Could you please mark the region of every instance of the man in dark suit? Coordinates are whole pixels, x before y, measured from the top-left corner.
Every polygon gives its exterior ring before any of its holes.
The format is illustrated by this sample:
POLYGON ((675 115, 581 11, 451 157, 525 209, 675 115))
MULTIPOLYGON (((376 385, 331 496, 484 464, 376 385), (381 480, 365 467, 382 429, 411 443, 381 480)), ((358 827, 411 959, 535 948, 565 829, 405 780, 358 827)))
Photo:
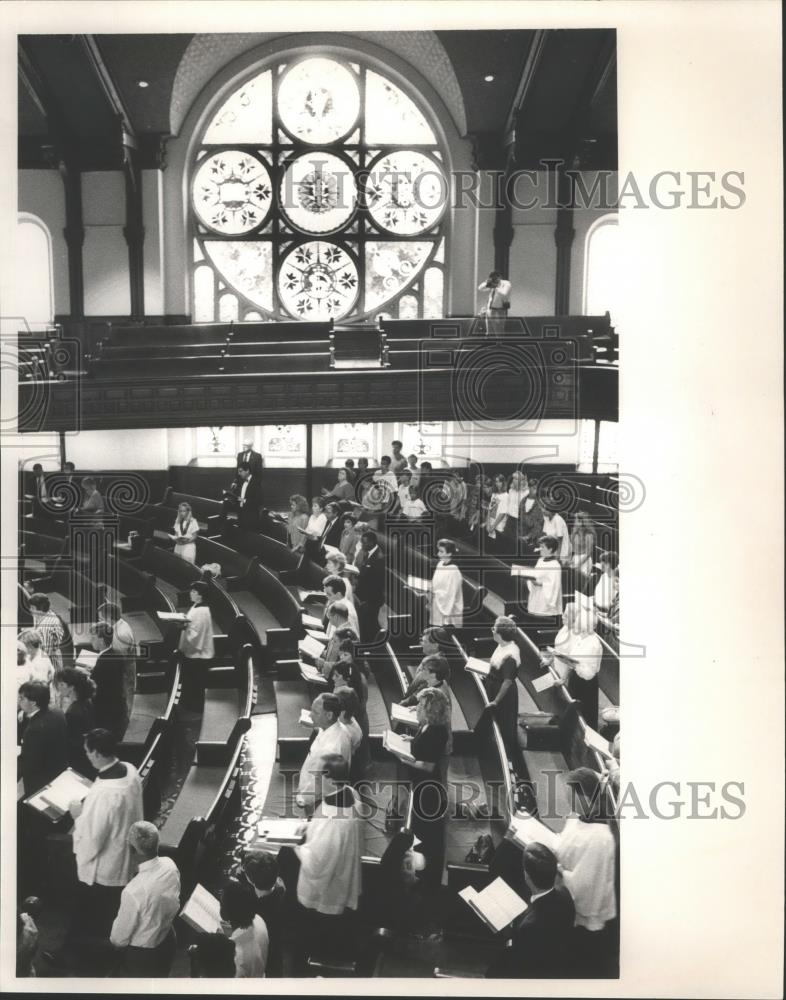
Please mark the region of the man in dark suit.
POLYGON ((239 471, 240 466, 244 464, 248 465, 252 476, 258 480, 261 479, 263 467, 263 459, 260 453, 253 449, 253 440, 246 440, 243 444, 243 451, 238 452, 236 465, 239 471))
POLYGON ((240 483, 238 494, 239 507, 238 512, 238 522, 240 527, 246 530, 258 530, 260 516, 259 512, 262 502, 262 492, 260 480, 253 474, 249 465, 242 463, 238 470, 240 483))
POLYGON ((284 881, 280 876, 277 856, 269 853, 251 853, 245 858, 242 869, 246 879, 254 890, 256 901, 256 912, 264 921, 268 931, 269 947, 265 973, 266 978, 284 976, 284 944, 290 942, 293 936, 290 917, 290 913, 284 881))
POLYGON ((57 777, 68 766, 68 746, 66 721, 62 711, 49 708, 50 689, 47 684, 32 681, 21 684, 18 694, 18 703, 23 715, 19 729, 21 748, 19 759, 20 769, 26 797, 34 793, 57 777))
POLYGON ((325 511, 327 518, 327 525, 323 534, 323 544, 338 548, 343 528, 343 520, 341 516, 341 509, 339 504, 334 502, 330 502, 326 504, 325 511))
POLYGON ((568 978, 575 972, 575 956, 573 946, 573 933, 575 909, 570 893, 564 885, 556 886, 557 860, 553 852, 543 845, 533 842, 525 847, 523 861, 525 885, 531 895, 528 908, 513 930, 511 947, 506 948, 487 972, 487 978, 568 978))
POLYGON ((376 532, 368 530, 361 535, 361 547, 365 556, 359 571, 355 594, 362 641, 369 642, 375 637, 379 628, 378 621, 379 612, 385 600, 386 566, 385 558, 379 547, 376 532))
POLYGON ((100 621, 91 626, 90 632, 93 649, 99 654, 92 669, 91 678, 95 684, 94 709, 95 727, 109 730, 118 742, 122 741, 129 722, 135 684, 135 661, 131 658, 118 654, 112 649, 113 629, 109 623, 100 621))

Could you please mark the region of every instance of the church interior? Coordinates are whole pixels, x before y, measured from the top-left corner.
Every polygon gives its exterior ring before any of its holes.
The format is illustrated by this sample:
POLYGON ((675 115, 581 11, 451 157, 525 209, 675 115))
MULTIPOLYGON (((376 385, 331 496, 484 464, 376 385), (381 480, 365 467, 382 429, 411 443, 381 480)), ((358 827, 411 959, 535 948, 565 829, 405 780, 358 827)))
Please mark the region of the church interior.
POLYGON ((17 976, 50 977, 610 978, 619 975, 619 833, 614 815, 619 785, 618 346, 615 316, 617 93, 615 31, 551 29, 19 36, 18 269, 12 315, 17 335, 19 492, 18 651, 17 976))

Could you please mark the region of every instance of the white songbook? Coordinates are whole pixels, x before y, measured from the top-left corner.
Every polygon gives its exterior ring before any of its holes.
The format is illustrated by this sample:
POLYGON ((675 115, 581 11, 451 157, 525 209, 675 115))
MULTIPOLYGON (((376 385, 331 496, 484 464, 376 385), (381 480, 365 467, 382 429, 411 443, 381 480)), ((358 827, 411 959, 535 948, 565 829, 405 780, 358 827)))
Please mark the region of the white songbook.
POLYGON ((594 749, 607 758, 613 757, 610 749, 609 742, 602 737, 598 732, 588 725, 585 725, 584 741, 587 746, 594 749))
POLYGON ((300 713, 299 720, 299 724, 310 728, 314 727, 313 717, 310 711, 303 708, 300 713))
POLYGON ((498 877, 488 886, 480 892, 469 886, 457 893, 495 933, 500 932, 528 909, 527 904, 503 879, 498 877))
POLYGON ((408 760, 415 760, 410 748, 411 741, 406 739, 390 730, 386 730, 383 735, 383 747, 393 753, 408 760))
POLYGON ((90 671, 94 667, 99 654, 94 650, 87 648, 83 648, 79 653, 79 654, 75 661, 75 665, 90 671))
POLYGON ((318 600, 325 604, 326 598, 325 592, 309 591, 302 588, 298 588, 298 595, 301 602, 312 601, 318 600))
POLYGON ((555 683, 555 678, 550 672, 538 677, 533 680, 532 683, 533 688, 536 692, 540 693, 553 687, 555 683))
POLYGON ((302 617, 302 623, 306 628, 324 632, 324 626, 321 619, 303 612, 302 617))
MULTIPOLYGON (((328 640, 327 635, 323 632, 319 632, 314 630, 308 627, 306 630, 307 635, 319 643, 326 644, 328 640)), ((320 656, 321 654, 315 654, 320 656)))
POLYGON ((185 613, 179 612, 164 612, 158 611, 157 614, 160 620, 165 621, 170 621, 183 622, 188 621, 188 617, 185 613))
POLYGON ((410 575, 407 578, 407 586, 411 589, 425 592, 431 590, 431 580, 410 575))
POLYGON ((302 844, 305 839, 305 822, 300 818, 262 818, 257 825, 258 835, 267 841, 278 844, 302 844))
POLYGON ((556 850, 559 838, 557 834, 534 817, 527 814, 517 813, 511 819, 508 831, 513 841, 521 847, 533 842, 539 843, 553 851, 556 850))
POLYGON ((469 657, 465 665, 465 670, 472 672, 484 677, 489 675, 491 668, 489 662, 473 657, 469 657))
POLYGON ((93 782, 68 767, 48 785, 41 789, 27 800, 29 805, 42 811, 51 807, 64 816, 68 811, 70 803, 74 800, 83 801, 92 786, 93 782))
POLYGON ((529 566, 511 565, 511 577, 520 577, 534 580, 538 578, 538 573, 534 567, 529 566))
POLYGON ((197 884, 179 916, 197 932, 216 933, 221 930, 220 907, 219 901, 206 889, 201 884, 197 884))
POLYGON ((319 657, 323 655, 324 651, 324 645, 311 636, 307 636, 299 641, 298 647, 301 652, 313 657, 319 657))
POLYGON ((302 678, 308 682, 318 684, 327 685, 327 680, 316 667, 299 660, 299 667, 302 678))
POLYGON ((419 725, 416 708, 412 707, 406 707, 398 703, 393 703, 391 707, 391 721, 400 723, 418 728, 419 725))

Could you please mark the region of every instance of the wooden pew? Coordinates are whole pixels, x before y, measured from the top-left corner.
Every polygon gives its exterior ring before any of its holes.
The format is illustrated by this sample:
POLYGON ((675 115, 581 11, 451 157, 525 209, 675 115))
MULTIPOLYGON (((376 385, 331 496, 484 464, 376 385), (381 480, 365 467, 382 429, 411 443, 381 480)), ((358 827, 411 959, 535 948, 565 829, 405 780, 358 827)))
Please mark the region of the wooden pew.
POLYGON ((173 656, 160 670, 137 671, 137 685, 129 723, 118 751, 118 757, 140 767, 146 756, 151 742, 158 733, 167 734, 174 709, 179 700, 181 691, 181 676, 179 659, 173 656))

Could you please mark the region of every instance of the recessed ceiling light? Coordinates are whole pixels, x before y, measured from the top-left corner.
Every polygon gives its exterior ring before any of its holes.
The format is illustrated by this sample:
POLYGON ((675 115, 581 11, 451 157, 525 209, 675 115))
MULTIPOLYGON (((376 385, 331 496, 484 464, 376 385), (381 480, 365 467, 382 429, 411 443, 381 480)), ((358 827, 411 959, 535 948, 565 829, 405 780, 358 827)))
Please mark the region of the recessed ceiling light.
POLYGON ((148 81, 144 80, 138 80, 137 83, 138 87, 144 89, 149 87, 149 85, 148 81))
POLYGON ((493 74, 489 74, 485 76, 484 77, 484 81, 488 83, 492 82, 495 80, 495 76, 493 74))

